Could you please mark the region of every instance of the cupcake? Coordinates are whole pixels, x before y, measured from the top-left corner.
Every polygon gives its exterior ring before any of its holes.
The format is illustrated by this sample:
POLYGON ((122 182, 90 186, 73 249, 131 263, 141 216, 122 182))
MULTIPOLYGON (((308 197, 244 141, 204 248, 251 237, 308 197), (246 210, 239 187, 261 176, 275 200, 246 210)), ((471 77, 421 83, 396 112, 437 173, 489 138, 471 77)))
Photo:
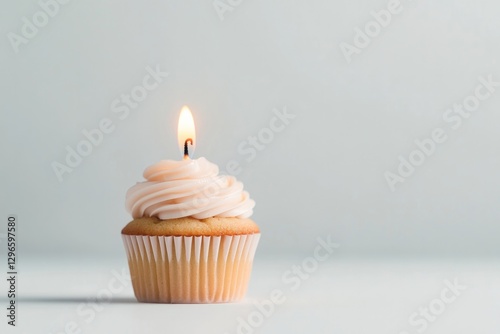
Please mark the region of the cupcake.
POLYGON ((260 235, 259 226, 249 218, 252 214, 255 203, 243 189, 243 184, 231 176, 219 175, 218 167, 204 158, 178 161, 164 160, 147 168, 143 174, 146 181, 138 183, 129 189, 126 196, 126 208, 134 219, 122 229, 122 235, 127 254, 135 297, 141 302, 176 303, 210 303, 231 302, 241 300, 246 293, 256 249, 260 235))

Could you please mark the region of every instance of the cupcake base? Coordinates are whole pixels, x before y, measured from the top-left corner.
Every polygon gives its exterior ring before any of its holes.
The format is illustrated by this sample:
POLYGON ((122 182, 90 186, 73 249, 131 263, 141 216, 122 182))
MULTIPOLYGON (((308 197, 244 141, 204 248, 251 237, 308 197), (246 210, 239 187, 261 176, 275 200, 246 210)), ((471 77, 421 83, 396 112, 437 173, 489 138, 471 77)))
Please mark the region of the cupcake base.
POLYGON ((216 303, 231 302, 241 300, 246 292, 250 276, 255 252, 260 237, 259 233, 252 234, 215 236, 166 236, 122 235, 127 254, 135 296, 139 302, 173 303, 216 303))

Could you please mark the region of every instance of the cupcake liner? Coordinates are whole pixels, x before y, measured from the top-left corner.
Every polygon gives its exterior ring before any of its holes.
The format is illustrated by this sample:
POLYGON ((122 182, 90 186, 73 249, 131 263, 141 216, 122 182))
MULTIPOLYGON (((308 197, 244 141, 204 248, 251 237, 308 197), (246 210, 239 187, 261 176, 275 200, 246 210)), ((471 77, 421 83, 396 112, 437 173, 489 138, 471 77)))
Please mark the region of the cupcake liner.
POLYGON ((134 292, 137 299, 142 302, 178 303, 213 303, 237 301, 242 299, 246 293, 254 256, 261 234, 253 234, 226 236, 162 236, 122 235, 128 258, 134 292))

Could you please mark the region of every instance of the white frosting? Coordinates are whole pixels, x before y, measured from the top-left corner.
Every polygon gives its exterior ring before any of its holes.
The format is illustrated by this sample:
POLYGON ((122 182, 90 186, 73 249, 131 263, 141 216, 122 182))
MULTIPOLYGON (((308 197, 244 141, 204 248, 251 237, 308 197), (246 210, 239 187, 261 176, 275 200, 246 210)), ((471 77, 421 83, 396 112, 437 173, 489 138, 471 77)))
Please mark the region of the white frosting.
POLYGON ((246 218, 252 215, 255 202, 249 198, 249 193, 243 190, 243 184, 232 176, 218 175, 219 170, 217 166, 204 158, 192 160, 185 160, 179 161, 163 160, 147 168, 144 172, 144 176, 147 181, 138 183, 129 189, 126 196, 126 209, 135 218, 155 216, 162 220, 186 217, 192 217, 198 219, 203 219, 211 217, 231 217, 246 218))

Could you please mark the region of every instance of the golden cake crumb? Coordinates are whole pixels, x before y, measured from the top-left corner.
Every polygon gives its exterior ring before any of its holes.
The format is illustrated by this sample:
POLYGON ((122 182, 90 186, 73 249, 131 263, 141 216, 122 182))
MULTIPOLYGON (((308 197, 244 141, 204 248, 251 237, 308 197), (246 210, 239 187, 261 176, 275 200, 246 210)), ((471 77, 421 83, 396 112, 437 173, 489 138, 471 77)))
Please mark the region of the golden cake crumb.
POLYGON ((199 220, 191 217, 187 217, 165 220, 161 220, 155 217, 145 217, 135 219, 126 225, 123 229, 121 233, 127 235, 169 236, 211 236, 234 235, 251 234, 260 233, 259 227, 253 220, 246 218, 245 219, 232 217, 215 217, 199 220))

